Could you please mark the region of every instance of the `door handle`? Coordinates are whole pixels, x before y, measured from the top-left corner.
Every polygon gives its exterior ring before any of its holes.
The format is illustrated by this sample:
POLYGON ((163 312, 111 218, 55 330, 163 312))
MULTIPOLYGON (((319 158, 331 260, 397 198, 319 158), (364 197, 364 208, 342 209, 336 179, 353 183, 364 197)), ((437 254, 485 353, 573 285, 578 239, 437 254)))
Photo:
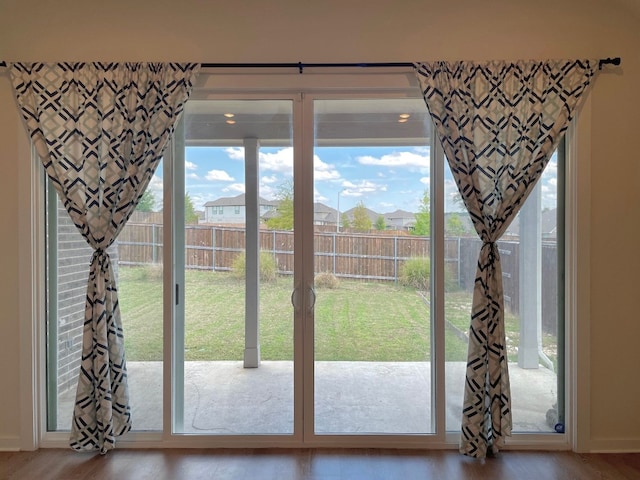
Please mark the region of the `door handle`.
POLYGON ((295 311, 299 311, 298 298, 299 287, 295 287, 292 292, 290 300, 292 305, 293 306, 295 311))
MULTIPOLYGON (((299 297, 299 293, 300 289, 297 287, 292 290, 290 300, 292 305, 296 311, 300 311, 299 297)), ((309 295, 307 304, 308 306, 308 312, 312 311, 315 305, 316 299, 316 295, 315 291, 313 287, 309 287, 308 291, 309 295)))
POLYGON ((316 293, 313 287, 309 287, 310 300, 308 303, 308 311, 310 314, 313 310, 316 302, 316 293))

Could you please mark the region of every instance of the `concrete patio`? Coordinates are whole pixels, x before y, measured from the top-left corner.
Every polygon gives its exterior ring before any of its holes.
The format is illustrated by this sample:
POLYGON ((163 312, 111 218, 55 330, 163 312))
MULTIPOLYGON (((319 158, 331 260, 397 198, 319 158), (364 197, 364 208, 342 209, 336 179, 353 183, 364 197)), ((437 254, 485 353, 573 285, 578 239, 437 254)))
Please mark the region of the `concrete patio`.
MULTIPOLYGON (((431 418, 431 375, 429 362, 332 362, 315 362, 315 423, 316 433, 432 433, 431 418)), ((288 361, 263 361, 259 368, 245 369, 240 361, 204 361, 185 363, 185 399, 184 432, 207 434, 289 434, 293 432, 293 363, 288 361)), ((510 368, 514 430, 534 433, 552 431, 546 421, 546 412, 556 403, 557 387, 555 374, 545 368, 524 370, 513 364, 510 368)), ((160 430, 162 426, 162 362, 128 362, 130 397, 134 430, 160 430)), ((458 431, 460 424, 465 366, 464 362, 446 362, 446 414, 447 430, 458 431)), ((60 396, 58 408, 58 429, 65 430, 70 428, 74 393, 70 391, 60 396)))

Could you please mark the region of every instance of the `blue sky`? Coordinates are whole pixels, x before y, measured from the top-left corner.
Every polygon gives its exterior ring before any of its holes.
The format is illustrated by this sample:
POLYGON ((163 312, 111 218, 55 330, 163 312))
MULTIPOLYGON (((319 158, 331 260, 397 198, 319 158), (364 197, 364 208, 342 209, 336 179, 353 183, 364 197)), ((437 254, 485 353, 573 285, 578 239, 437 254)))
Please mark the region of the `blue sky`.
MULTIPOLYGON (((314 156, 314 200, 336 209, 339 195, 340 210, 345 211, 363 202, 365 206, 379 213, 387 213, 398 209, 417 212, 425 189, 430 188, 429 147, 317 147, 314 156)), ((222 197, 229 197, 244 193, 244 160, 243 149, 239 147, 186 147, 185 175, 186 189, 198 210, 207 202, 222 197)), ((280 186, 291 179, 293 170, 293 151, 291 147, 279 148, 261 147, 259 160, 260 196, 270 200, 275 199, 280 186)), ((556 199, 556 175, 557 165, 555 155, 548 165, 542 180, 543 207, 554 208, 556 199)), ((458 192, 447 167, 445 177, 445 212, 460 211, 454 198, 458 192)), ((150 187, 154 193, 157 205, 161 206, 162 172, 159 168, 150 187)))

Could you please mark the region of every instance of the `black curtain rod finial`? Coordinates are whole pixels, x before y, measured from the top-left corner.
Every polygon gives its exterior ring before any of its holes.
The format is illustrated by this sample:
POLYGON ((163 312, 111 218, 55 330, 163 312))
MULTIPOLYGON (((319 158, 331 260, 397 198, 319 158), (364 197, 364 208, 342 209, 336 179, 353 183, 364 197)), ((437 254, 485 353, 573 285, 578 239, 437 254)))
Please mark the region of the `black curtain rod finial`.
POLYGON ((600 58, 598 67, 600 71, 604 65, 610 65, 619 66, 621 63, 621 58, 619 57, 609 57, 607 58, 601 59, 600 58))

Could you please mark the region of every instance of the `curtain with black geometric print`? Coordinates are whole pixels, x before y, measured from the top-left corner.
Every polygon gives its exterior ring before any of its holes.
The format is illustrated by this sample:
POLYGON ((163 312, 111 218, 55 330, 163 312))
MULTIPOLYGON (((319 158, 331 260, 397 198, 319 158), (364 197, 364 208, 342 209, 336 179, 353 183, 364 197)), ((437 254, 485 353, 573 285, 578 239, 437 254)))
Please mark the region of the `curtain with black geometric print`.
POLYGON ((468 356, 462 418, 460 452, 471 457, 484 458, 489 450, 494 454, 504 445, 505 437, 512 435, 511 400, 505 333, 501 262, 496 243, 510 224, 538 180, 573 116, 581 98, 585 96, 598 68, 598 60, 563 60, 557 61, 483 62, 452 62, 414 63, 427 107, 433 120, 459 191, 482 243, 477 265, 470 322, 468 356))
POLYGON ((94 251, 91 259, 85 306, 82 355, 69 445, 75 450, 98 450, 103 454, 115 447, 115 438, 129 431, 132 425, 129 401, 123 333, 115 278, 107 248, 114 242, 138 203, 154 173, 190 93, 199 66, 195 64, 125 63, 14 63, 9 66, 15 95, 30 137, 43 165, 71 219, 94 251))

